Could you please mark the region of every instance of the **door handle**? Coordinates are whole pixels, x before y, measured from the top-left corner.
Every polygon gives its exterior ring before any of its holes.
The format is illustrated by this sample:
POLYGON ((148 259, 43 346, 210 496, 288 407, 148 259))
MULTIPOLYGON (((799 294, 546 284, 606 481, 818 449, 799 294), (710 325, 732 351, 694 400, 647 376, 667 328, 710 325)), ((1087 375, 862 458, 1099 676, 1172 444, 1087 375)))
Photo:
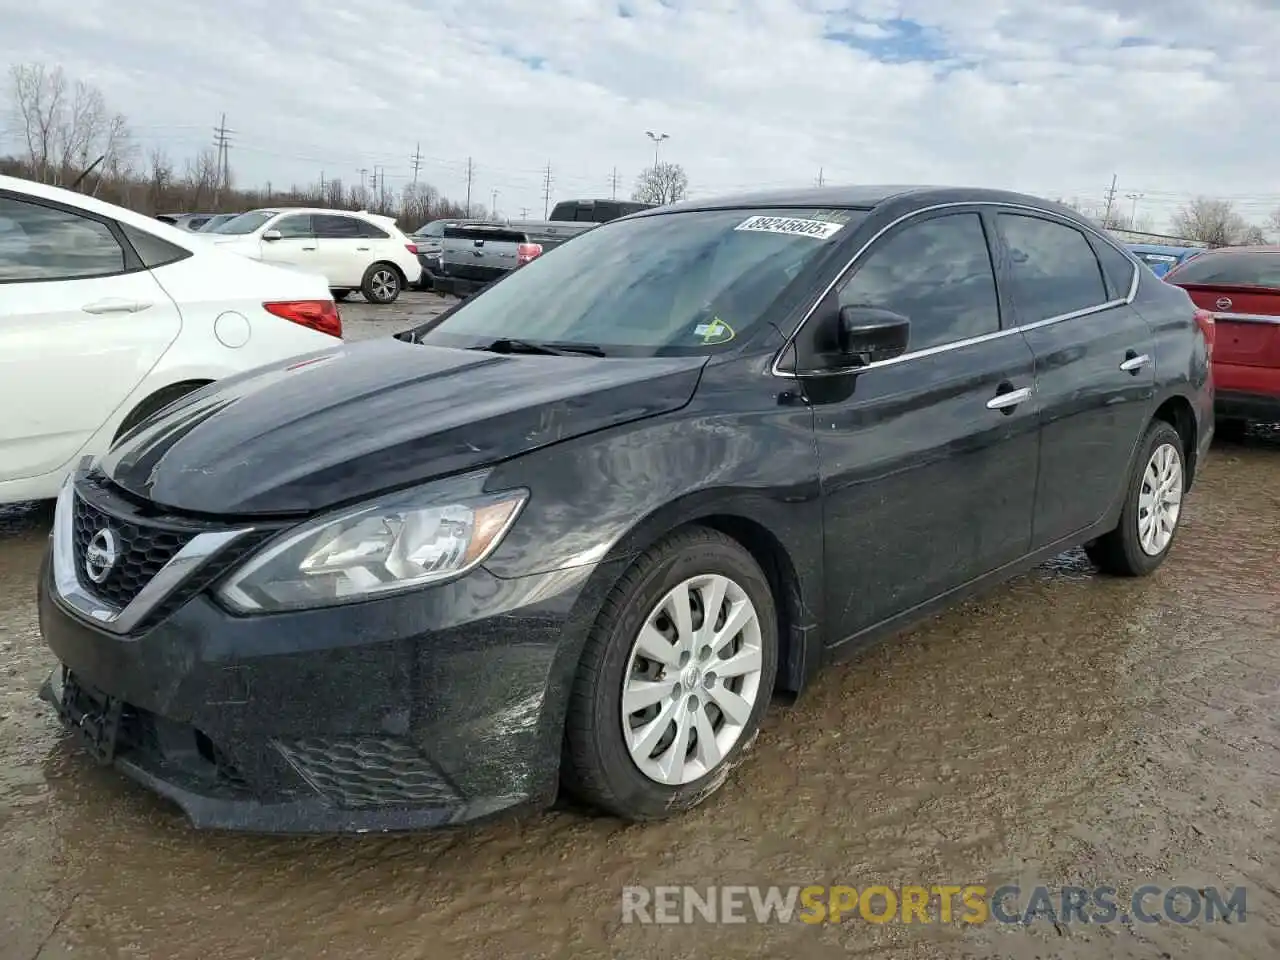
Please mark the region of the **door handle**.
POLYGON ((305 246, 300 249, 306 251, 315 251, 317 248, 314 246, 305 246))
POLYGON ((988 409, 1011 413, 1012 409, 1028 399, 1033 392, 1031 387, 1025 387, 999 392, 986 403, 988 409))
POLYGON ((358 251, 368 251, 370 248, 367 246, 362 246, 355 249, 358 251))
POLYGON ((152 304, 148 302, 133 301, 120 298, 107 298, 85 305, 81 308, 83 312, 98 315, 124 313, 135 313, 149 308, 152 304))
POLYGON ((1120 365, 1120 370, 1135 374, 1145 366, 1150 363, 1151 359, 1149 355, 1145 354, 1139 355, 1133 350, 1126 351, 1126 358, 1120 365))

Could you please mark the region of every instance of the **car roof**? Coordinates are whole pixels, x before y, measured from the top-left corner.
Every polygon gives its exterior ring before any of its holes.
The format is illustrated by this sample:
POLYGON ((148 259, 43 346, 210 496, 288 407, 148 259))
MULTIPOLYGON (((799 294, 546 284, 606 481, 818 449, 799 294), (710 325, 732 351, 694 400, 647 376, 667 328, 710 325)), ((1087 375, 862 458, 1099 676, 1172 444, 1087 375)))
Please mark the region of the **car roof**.
POLYGON ((1219 247, 1206 251, 1207 253, 1220 254, 1251 253, 1265 253, 1280 254, 1280 245, 1266 244, 1258 244, 1256 245, 1243 245, 1219 247))
POLYGON ((659 215, 671 212, 760 207, 824 207, 872 209, 888 201, 911 197, 922 206, 938 203, 1007 203, 1030 206, 1059 214, 1083 223, 1093 223, 1072 208, 1043 198, 1017 192, 984 188, 930 185, 844 185, 813 188, 749 192, 686 201, 654 208, 630 215, 628 219, 659 215))
POLYGON ((301 206, 288 206, 286 207, 258 208, 247 212, 258 213, 283 214, 315 214, 363 217, 376 220, 394 220, 394 218, 364 210, 357 211, 342 209, 305 207, 301 206))
POLYGON ((1172 255, 1178 255, 1195 250, 1203 250, 1204 248, 1186 246, 1134 243, 1127 245, 1129 249, 1135 252, 1172 255))
POLYGON ((159 219, 64 188, 52 186, 23 178, 0 175, 0 190, 8 190, 35 198, 79 208, 97 216, 105 217, 147 232, 190 250, 191 234, 159 219))

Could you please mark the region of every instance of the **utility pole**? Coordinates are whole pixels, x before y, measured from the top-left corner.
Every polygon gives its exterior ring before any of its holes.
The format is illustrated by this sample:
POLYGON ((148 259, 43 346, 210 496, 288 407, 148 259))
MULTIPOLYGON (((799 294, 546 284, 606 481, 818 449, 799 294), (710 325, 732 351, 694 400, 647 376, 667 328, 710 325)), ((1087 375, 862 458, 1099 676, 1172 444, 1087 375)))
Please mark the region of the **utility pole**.
POLYGON ((324 170, 322 169, 320 173, 319 186, 319 194, 321 203, 326 203, 326 183, 324 170))
POLYGON ((658 167, 659 157, 659 149, 661 142, 669 138, 669 134, 665 133, 656 133, 652 131, 646 131, 647 136, 654 142, 654 167, 658 167))
POLYGON ((612 195, 612 199, 617 200, 617 191, 619 180, 616 166, 614 166, 611 178, 612 195))
POLYGON ((820 167, 818 175, 815 181, 815 185, 820 188, 823 187, 825 182, 824 177, 824 169, 820 167))
POLYGON ((467 168, 466 175, 467 179, 466 202, 466 215, 469 219, 471 215, 471 200, 472 188, 474 177, 474 168, 472 158, 468 156, 467 161, 467 168))
POLYGON ((529 208, 525 207, 521 207, 521 219, 527 219, 528 217, 529 208))
POLYGON ((490 214, 493 219, 497 220, 497 208, 496 206, 498 191, 495 189, 491 191, 491 201, 490 214))
POLYGON ((229 190, 229 154, 230 136, 233 132, 226 127, 226 114, 222 113, 220 123, 214 130, 214 144, 217 149, 216 163, 220 173, 219 182, 215 187, 214 203, 216 208, 221 190, 229 190))
POLYGON ((1130 193, 1125 196, 1132 201, 1131 212, 1131 217, 1129 225, 1130 230, 1135 229, 1136 217, 1136 208, 1138 200, 1146 195, 1142 193, 1130 193))
POLYGON ((361 207, 367 206, 366 188, 367 180, 368 168, 360 168, 360 195, 359 203, 361 207))
POLYGON ((412 182, 416 186, 419 170, 421 165, 420 142, 415 146, 415 152, 411 159, 413 178, 412 182))
POLYGON ((544 202, 544 220, 548 216, 549 208, 549 200, 551 191, 552 179, 551 164, 548 160, 544 176, 544 192, 543 196, 544 202))
POLYGON ((1109 228, 1111 223, 1111 217, 1116 191, 1117 176, 1114 173, 1111 184, 1106 194, 1106 204, 1103 219, 1103 228, 1109 228))

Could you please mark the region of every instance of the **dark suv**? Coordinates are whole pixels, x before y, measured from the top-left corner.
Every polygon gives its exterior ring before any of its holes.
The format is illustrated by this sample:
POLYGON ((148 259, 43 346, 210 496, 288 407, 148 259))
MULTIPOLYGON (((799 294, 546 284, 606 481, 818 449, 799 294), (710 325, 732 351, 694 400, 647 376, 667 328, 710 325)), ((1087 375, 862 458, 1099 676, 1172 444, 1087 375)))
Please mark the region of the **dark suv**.
POLYGON ((41 631, 62 664, 43 691, 95 755, 177 802, 197 825, 273 831, 378 830, 450 824, 553 799, 560 784, 601 809, 642 821, 692 808, 721 786, 753 741, 774 692, 800 693, 821 667, 940 608, 1079 544, 1107 574, 1148 575, 1169 555, 1192 481, 1212 435, 1213 396, 1206 329, 1185 291, 1160 281, 1090 222, 1061 205, 1000 191, 863 187, 755 195, 667 206, 603 225, 535 259, 444 314, 396 338, 344 345, 219 382, 185 397, 126 434, 100 463, 83 463, 61 493, 39 585, 41 631))

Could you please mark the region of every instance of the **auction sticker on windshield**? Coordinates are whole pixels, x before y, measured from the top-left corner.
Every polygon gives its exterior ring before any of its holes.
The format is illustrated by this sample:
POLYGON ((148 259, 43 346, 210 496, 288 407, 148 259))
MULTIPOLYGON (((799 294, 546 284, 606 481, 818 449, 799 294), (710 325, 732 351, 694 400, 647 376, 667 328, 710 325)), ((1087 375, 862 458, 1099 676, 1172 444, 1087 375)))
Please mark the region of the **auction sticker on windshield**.
POLYGON ((734 228, 739 231, 766 232, 788 235, 811 237, 820 240, 826 240, 833 236, 843 228, 844 224, 820 220, 757 215, 749 218, 734 228))

